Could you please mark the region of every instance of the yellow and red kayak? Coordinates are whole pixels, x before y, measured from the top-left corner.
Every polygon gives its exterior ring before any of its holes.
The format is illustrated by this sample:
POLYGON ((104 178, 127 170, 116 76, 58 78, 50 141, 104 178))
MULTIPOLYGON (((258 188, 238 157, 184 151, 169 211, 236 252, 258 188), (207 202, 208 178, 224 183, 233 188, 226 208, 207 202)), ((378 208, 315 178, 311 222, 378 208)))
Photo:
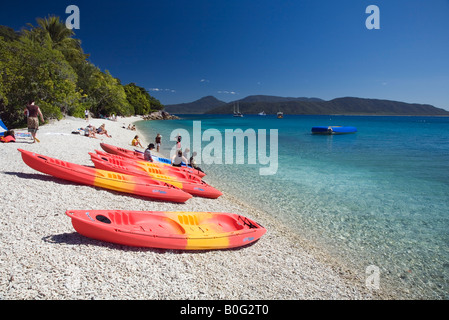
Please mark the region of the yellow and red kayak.
POLYGON ((195 176, 201 179, 207 175, 202 172, 198 170, 194 169, 190 167, 177 167, 158 162, 152 162, 140 159, 127 157, 111 153, 105 152, 106 151, 95 150, 96 153, 101 156, 106 156, 111 158, 120 160, 128 162, 135 164, 143 165, 148 167, 157 168, 167 173, 172 172, 176 174, 180 173, 184 174, 188 176, 195 176))
POLYGON ((21 152, 23 161, 30 167, 43 173, 51 175, 58 178, 78 183, 112 190, 141 196, 156 200, 184 203, 193 196, 168 183, 146 177, 132 175, 122 174, 115 172, 98 169, 67 162, 32 152, 19 149, 17 150, 21 152))
MULTIPOLYGON (((116 155, 132 159, 137 160, 145 161, 143 152, 134 151, 119 147, 103 143, 99 144, 103 150, 110 154, 116 155)), ((201 178, 205 176, 206 174, 189 166, 178 167, 174 167, 170 165, 170 160, 164 158, 154 157, 155 161, 153 163, 161 166, 168 167, 179 170, 186 171, 189 173, 197 175, 201 178)))
POLYGON ((228 213, 196 212, 131 211, 112 210, 68 210, 65 214, 71 218, 74 229, 83 236, 94 239, 127 246, 182 250, 205 250, 234 248, 244 246, 254 242, 261 238, 266 232, 265 228, 256 222, 238 214, 228 213))
POLYGON ((160 165, 156 163, 143 160, 137 160, 116 155, 96 150, 95 149, 96 153, 88 153, 93 157, 100 158, 113 164, 128 167, 142 167, 146 168, 151 172, 158 174, 169 176, 175 179, 197 182, 201 182, 201 178, 194 174, 177 170, 172 170, 178 167, 166 166, 160 165))
POLYGON ((220 197, 223 193, 196 177, 195 180, 166 175, 162 174, 160 170, 153 168, 115 159, 113 159, 93 153, 88 153, 91 155, 91 159, 97 169, 112 171, 125 174, 147 177, 164 182, 168 183, 175 186, 192 195, 202 197, 214 199, 220 197))

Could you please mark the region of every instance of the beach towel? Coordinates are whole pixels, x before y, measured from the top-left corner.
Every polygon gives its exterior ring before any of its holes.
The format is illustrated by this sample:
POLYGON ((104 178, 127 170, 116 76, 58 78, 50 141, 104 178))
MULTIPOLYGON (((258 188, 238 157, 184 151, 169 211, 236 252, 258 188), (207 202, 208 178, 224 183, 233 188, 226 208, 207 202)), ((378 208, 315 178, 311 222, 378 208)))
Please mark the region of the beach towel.
POLYGON ((25 132, 15 132, 15 135, 16 139, 19 138, 31 138, 32 140, 32 136, 31 133, 25 132))
POLYGON ((6 126, 0 118, 0 136, 4 136, 4 133, 8 130, 6 126))
POLYGON ((7 143, 16 142, 15 138, 12 136, 8 136, 6 137, 0 136, 0 142, 3 143, 7 143))

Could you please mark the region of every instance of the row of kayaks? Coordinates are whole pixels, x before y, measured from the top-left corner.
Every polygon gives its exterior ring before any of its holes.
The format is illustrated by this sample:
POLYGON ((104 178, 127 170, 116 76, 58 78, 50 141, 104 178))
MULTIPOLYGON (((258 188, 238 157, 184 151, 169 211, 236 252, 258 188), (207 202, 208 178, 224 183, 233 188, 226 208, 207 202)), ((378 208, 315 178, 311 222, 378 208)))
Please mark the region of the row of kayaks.
POLYGON ((19 149, 22 154, 23 161, 30 167, 43 173, 51 175, 55 177, 77 183, 121 192, 156 200, 183 203, 190 199, 193 195, 211 198, 218 198, 222 193, 203 181, 197 176, 191 175, 191 179, 185 178, 181 178, 175 174, 183 175, 182 172, 171 172, 167 168, 166 170, 154 168, 137 162, 133 162, 98 154, 91 153, 90 156, 95 166, 94 168, 60 160, 47 156, 19 149))
MULTIPOLYGON (((173 212, 98 210, 85 211, 69 210, 65 213, 72 219, 72 225, 78 233, 90 238, 130 246, 188 250, 204 250, 232 248, 246 245, 258 240, 267 230, 256 222, 238 214, 203 212, 173 212)), ((142 153, 102 143, 100 145, 103 151, 97 150, 89 154, 95 167, 85 166, 57 159, 25 150, 19 149, 24 163, 33 169, 52 176, 80 184, 107 189, 152 200, 184 203, 194 196, 212 199, 217 199, 222 193, 202 180, 205 174, 188 166, 174 167, 167 163, 168 159, 153 157, 154 162, 144 161, 142 153)))

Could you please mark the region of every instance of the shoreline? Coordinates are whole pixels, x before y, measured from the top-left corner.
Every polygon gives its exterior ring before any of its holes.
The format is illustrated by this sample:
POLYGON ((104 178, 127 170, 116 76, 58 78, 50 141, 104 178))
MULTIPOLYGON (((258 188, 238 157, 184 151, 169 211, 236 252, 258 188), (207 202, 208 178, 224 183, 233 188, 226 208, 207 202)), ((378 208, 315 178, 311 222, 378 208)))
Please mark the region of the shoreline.
POLYGON ((35 171, 24 164, 16 148, 20 148, 74 163, 92 166, 88 153, 99 149, 101 140, 72 134, 72 131, 91 123, 97 127, 102 123, 106 123, 106 129, 112 138, 102 137, 103 142, 131 149, 131 140, 137 134, 145 148, 150 142, 140 132, 123 129, 130 123, 141 121, 141 117, 120 118, 115 122, 102 119, 67 118, 42 126, 37 135, 41 142, 32 144, 25 139, 18 139, 16 144, 2 144, 0 170, 2 190, 11 190, 0 195, 0 202, 4 210, 0 232, 3 236, 0 255, 1 267, 0 298, 5 300, 16 299, 100 299, 118 299, 122 300, 146 299, 181 300, 190 299, 269 300, 336 299, 353 300, 376 299, 395 299, 393 295, 381 289, 371 291, 365 287, 365 281, 317 248, 294 234, 266 213, 243 202, 225 192, 219 199, 207 199, 195 197, 182 204, 151 201, 140 198, 102 189, 70 183, 35 171), (64 212, 69 209, 90 210, 113 209, 121 210, 234 212, 253 218, 267 228, 267 233, 257 243, 239 249, 197 252, 134 248, 111 244, 89 239, 77 234, 64 212))

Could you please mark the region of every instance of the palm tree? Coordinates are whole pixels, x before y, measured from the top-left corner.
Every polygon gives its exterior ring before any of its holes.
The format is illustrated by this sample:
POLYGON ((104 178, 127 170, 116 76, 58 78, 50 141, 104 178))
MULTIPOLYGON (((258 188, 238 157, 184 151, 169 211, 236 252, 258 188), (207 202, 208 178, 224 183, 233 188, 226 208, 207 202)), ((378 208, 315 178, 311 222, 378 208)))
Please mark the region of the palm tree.
POLYGON ((58 46, 67 41, 65 40, 71 38, 75 35, 73 30, 67 28, 65 24, 61 21, 59 17, 54 16, 50 16, 47 18, 37 18, 36 20, 38 24, 43 30, 47 31, 53 43, 58 46))
POLYGON ((81 41, 72 37, 76 35, 71 29, 67 28, 64 22, 59 19, 61 18, 54 16, 48 16, 48 18, 37 18, 36 20, 39 28, 35 28, 41 30, 36 30, 41 36, 49 38, 51 41, 53 49, 59 50, 64 56, 68 62, 72 65, 88 58, 88 55, 84 53, 81 47, 81 41))

